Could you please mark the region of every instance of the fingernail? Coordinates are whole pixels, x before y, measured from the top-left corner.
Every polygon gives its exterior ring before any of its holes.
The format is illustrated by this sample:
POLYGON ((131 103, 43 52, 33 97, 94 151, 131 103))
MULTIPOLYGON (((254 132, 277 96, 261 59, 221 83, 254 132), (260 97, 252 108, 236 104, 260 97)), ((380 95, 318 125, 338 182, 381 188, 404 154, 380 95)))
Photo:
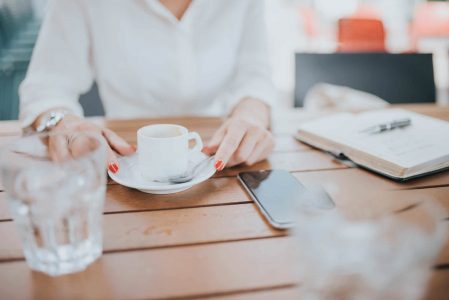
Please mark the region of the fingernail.
POLYGON ((209 151, 209 147, 205 146, 202 148, 202 152, 208 152, 209 151))
POLYGON ((217 160, 214 165, 215 169, 219 171, 221 171, 223 169, 224 165, 222 160, 217 160))
POLYGON ((111 172, 115 174, 116 173, 117 173, 119 169, 118 164, 114 163, 110 163, 112 164, 109 164, 108 168, 111 172))
POLYGON ((137 146, 135 145, 130 145, 130 147, 134 150, 132 151, 136 151, 137 150, 137 146))

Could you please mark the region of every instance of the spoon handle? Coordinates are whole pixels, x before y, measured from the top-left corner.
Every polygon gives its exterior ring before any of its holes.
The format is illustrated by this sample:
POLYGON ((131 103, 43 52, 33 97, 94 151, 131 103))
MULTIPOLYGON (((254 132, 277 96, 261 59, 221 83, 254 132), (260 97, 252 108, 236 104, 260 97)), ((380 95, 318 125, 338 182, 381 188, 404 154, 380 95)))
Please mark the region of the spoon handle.
POLYGON ((210 162, 214 160, 215 156, 210 156, 210 157, 202 161, 193 168, 190 175, 193 177, 197 174, 199 170, 201 170, 204 166, 209 164, 210 162))

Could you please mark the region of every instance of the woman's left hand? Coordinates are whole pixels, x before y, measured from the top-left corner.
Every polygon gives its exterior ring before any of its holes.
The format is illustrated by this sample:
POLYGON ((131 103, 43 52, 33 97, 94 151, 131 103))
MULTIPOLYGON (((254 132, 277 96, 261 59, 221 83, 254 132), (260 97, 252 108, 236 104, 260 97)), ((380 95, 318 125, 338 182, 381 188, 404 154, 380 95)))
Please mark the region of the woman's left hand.
POLYGON ((215 168, 220 171, 226 167, 230 167, 241 164, 252 165, 267 158, 274 148, 274 138, 271 132, 267 129, 269 121, 269 108, 263 103, 254 99, 247 99, 237 106, 233 113, 223 124, 214 135, 203 151, 207 154, 215 154, 215 168), (254 112, 258 112, 259 118, 254 118, 254 112))

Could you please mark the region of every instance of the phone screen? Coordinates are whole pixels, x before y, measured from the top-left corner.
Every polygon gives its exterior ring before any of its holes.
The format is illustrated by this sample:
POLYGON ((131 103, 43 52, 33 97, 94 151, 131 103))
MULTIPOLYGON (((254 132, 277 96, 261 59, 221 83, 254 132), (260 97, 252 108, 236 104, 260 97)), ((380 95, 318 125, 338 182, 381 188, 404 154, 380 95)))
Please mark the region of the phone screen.
POLYGON ((273 226, 287 228, 292 226, 295 221, 296 215, 295 211, 296 205, 306 190, 306 188, 292 175, 289 172, 281 170, 268 170, 266 171, 248 172, 240 173, 239 177, 241 181, 273 226))

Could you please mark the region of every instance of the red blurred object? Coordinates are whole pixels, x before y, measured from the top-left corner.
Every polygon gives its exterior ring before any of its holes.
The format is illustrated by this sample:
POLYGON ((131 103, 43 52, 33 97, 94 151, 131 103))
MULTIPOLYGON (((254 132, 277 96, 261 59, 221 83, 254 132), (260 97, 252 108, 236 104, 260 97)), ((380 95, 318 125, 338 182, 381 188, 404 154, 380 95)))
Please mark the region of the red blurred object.
POLYGON ((317 20, 316 12, 313 8, 304 6, 305 7, 300 7, 299 12, 303 25, 305 34, 310 38, 315 37, 317 36, 319 32, 319 28, 317 20))
POLYGON ((418 40, 424 37, 449 37, 449 3, 441 2, 435 2, 433 3, 424 3, 417 5, 415 12, 415 16, 412 25, 412 35, 415 45, 418 40))
POLYGON ((348 18, 343 18, 338 21, 338 52, 386 52, 385 41, 385 31, 383 23, 381 20, 373 18, 367 18, 352 17, 348 18))

